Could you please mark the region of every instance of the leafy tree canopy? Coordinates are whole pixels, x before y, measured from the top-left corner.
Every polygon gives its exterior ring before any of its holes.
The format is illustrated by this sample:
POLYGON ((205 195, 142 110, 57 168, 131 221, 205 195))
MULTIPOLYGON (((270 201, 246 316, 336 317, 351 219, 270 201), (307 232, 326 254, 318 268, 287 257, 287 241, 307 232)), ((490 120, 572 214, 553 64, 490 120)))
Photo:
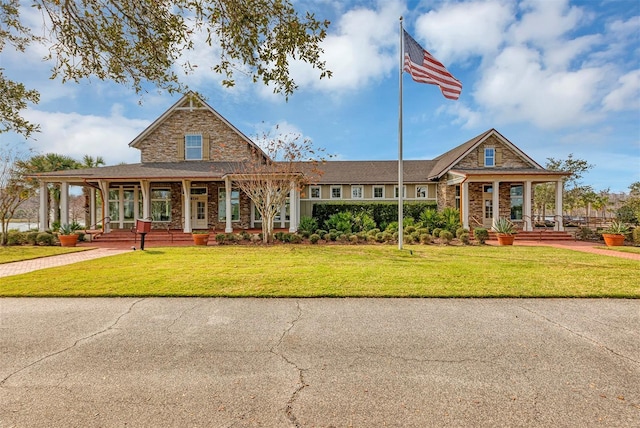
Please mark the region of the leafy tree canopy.
MULTIPOLYGON (((92 76, 130 86, 139 94, 147 82, 169 92, 186 92, 175 66, 188 73, 198 64, 179 63, 182 53, 194 49, 194 37, 204 34, 207 44, 220 46, 220 61, 212 70, 224 76, 223 85, 234 85, 234 75, 241 64, 254 81, 273 86, 274 92, 290 96, 297 87, 289 73, 290 60, 301 60, 320 70, 320 78, 331 76, 320 56, 322 52, 320 43, 325 37, 329 22, 318 20, 310 12, 301 17, 288 0, 30 0, 1 0, 0 5, 0 54, 7 45, 22 53, 31 44, 45 44, 49 49, 49 59, 53 61, 52 78, 59 77, 64 81, 77 81, 92 76), (21 8, 28 3, 41 12, 43 28, 37 30, 24 25, 21 8)), ((38 129, 27 121, 19 114, 28 104, 39 102, 39 93, 7 78, 0 67, 0 91, 3 101, 0 105, 0 132, 14 131, 27 137, 38 129)))

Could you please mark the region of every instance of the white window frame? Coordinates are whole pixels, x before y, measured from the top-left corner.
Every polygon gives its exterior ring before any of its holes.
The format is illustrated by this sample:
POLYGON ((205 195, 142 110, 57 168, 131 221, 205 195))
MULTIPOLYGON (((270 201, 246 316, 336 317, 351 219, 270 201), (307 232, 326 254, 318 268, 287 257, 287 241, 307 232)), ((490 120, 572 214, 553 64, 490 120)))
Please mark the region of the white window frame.
POLYGON ((167 223, 171 221, 171 197, 171 187, 154 187, 150 189, 150 198, 151 214, 153 217, 153 203, 155 202, 166 203, 167 211, 167 218, 163 220, 162 218, 151 218, 155 222, 160 222, 167 223), (155 195, 154 192, 158 192, 162 192, 163 197, 157 197, 157 193, 155 195))
POLYGON ((373 199, 384 199, 385 195, 385 186, 373 186, 372 189, 372 195, 373 199), (376 189, 381 189, 381 196, 376 196, 376 189))
POLYGON ((364 197, 364 187, 361 185, 352 185, 351 188, 351 199, 363 199, 364 197), (356 191, 359 191, 359 197, 357 194, 356 196, 356 191))
POLYGON ((322 195, 321 188, 321 186, 310 186, 309 189, 309 199, 321 199, 322 195), (318 194, 318 196, 313 196, 314 190, 317 190, 318 194))
POLYGON ((415 194, 416 199, 428 199, 429 192, 429 188, 428 185, 417 185, 416 188, 416 196, 415 194), (422 196, 420 190, 423 189, 424 193, 422 196))
POLYGON ((185 134, 184 140, 185 160, 194 161, 203 160, 203 147, 204 143, 202 134, 198 134, 192 133, 194 134, 185 134), (199 138, 200 148, 200 153, 199 157, 190 157, 189 150, 195 150, 196 148, 195 146, 191 148, 188 146, 190 142, 195 143, 198 141, 191 141, 189 140, 195 137, 199 138))
POLYGON ((495 167, 495 165, 496 151, 494 147, 488 147, 484 148, 484 166, 487 167, 495 167))
POLYGON ((342 186, 331 186, 330 191, 330 198, 333 199, 342 199, 342 186), (339 196, 334 196, 334 190, 338 190, 339 192, 339 196))
MULTIPOLYGON (((398 191, 398 187, 396 184, 394 187, 394 198, 397 199, 398 199, 399 192, 398 191)), ((406 185, 403 185, 403 199, 406 199, 406 185)))
MULTIPOLYGON (((241 191, 237 188, 231 188, 231 203, 232 217, 231 222, 239 222, 241 219, 241 191), (235 206, 239 207, 237 211, 238 217, 233 219, 234 210, 235 206), (237 198, 234 198, 234 193, 237 193, 237 198)), ((226 189, 222 187, 218 189, 218 221, 222 222, 226 220, 226 189)))

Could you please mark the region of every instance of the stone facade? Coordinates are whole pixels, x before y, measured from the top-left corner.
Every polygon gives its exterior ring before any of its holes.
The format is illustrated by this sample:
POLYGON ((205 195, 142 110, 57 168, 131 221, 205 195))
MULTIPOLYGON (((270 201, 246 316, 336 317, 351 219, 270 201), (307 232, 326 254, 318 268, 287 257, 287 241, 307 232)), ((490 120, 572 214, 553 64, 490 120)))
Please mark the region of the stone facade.
POLYGON ((454 168, 469 169, 484 167, 484 148, 492 147, 496 149, 495 158, 496 167, 503 168, 530 168, 531 166, 529 162, 505 145, 494 136, 491 136, 457 163, 454 166, 454 168))
POLYGON ((136 147, 141 150, 141 163, 156 162, 173 162, 184 161, 183 152, 180 147, 184 142, 184 136, 188 133, 201 134, 209 147, 208 154, 203 155, 203 160, 220 161, 236 161, 248 159, 251 154, 251 148, 248 142, 232 128, 207 109, 196 109, 192 110, 175 110, 165 121, 161 123, 143 140, 137 143, 136 147))

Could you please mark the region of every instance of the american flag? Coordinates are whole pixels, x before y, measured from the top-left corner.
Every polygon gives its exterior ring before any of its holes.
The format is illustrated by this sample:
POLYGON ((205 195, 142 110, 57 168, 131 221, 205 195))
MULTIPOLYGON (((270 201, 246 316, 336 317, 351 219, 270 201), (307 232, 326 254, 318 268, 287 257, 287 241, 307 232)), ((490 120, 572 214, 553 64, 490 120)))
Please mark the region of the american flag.
POLYGON ((404 71, 408 72, 416 82, 438 85, 445 98, 456 100, 459 98, 462 88, 462 83, 458 80, 435 58, 427 51, 422 48, 404 29, 404 71))

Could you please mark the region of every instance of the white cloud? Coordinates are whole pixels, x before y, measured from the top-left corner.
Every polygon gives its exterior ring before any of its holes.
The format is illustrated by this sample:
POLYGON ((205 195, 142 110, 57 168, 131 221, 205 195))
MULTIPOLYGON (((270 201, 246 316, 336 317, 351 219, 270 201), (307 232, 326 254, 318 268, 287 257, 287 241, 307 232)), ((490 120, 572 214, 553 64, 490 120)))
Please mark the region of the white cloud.
POLYGON ((569 0, 527 0, 520 3, 519 6, 523 15, 521 20, 512 26, 510 31, 514 39, 515 43, 532 43, 538 46, 544 46, 550 42, 554 42, 560 38, 565 34, 575 28, 584 17, 584 13, 581 9, 574 6, 569 7, 569 0))
POLYGON ((503 41, 505 30, 510 23, 514 12, 513 4, 509 1, 499 0, 489 0, 450 4, 446 4, 439 9, 431 11, 418 17, 415 26, 415 36, 418 42, 423 43, 423 47, 447 65, 454 59, 492 54, 497 51, 503 41))
POLYGON ((121 162, 134 163, 140 161, 139 151, 128 147, 128 143, 150 124, 148 120, 129 119, 121 116, 121 106, 115 105, 110 116, 106 117, 73 113, 60 113, 35 110, 28 111, 26 115, 27 119, 41 125, 41 132, 35 136, 36 140, 27 142, 37 153, 57 153, 67 155, 79 160, 85 155, 102 156, 108 165, 116 164, 121 162))
POLYGON ((640 110, 640 70, 635 70, 622 76, 618 80, 618 86, 603 98, 603 106, 606 111, 637 110, 640 110))

